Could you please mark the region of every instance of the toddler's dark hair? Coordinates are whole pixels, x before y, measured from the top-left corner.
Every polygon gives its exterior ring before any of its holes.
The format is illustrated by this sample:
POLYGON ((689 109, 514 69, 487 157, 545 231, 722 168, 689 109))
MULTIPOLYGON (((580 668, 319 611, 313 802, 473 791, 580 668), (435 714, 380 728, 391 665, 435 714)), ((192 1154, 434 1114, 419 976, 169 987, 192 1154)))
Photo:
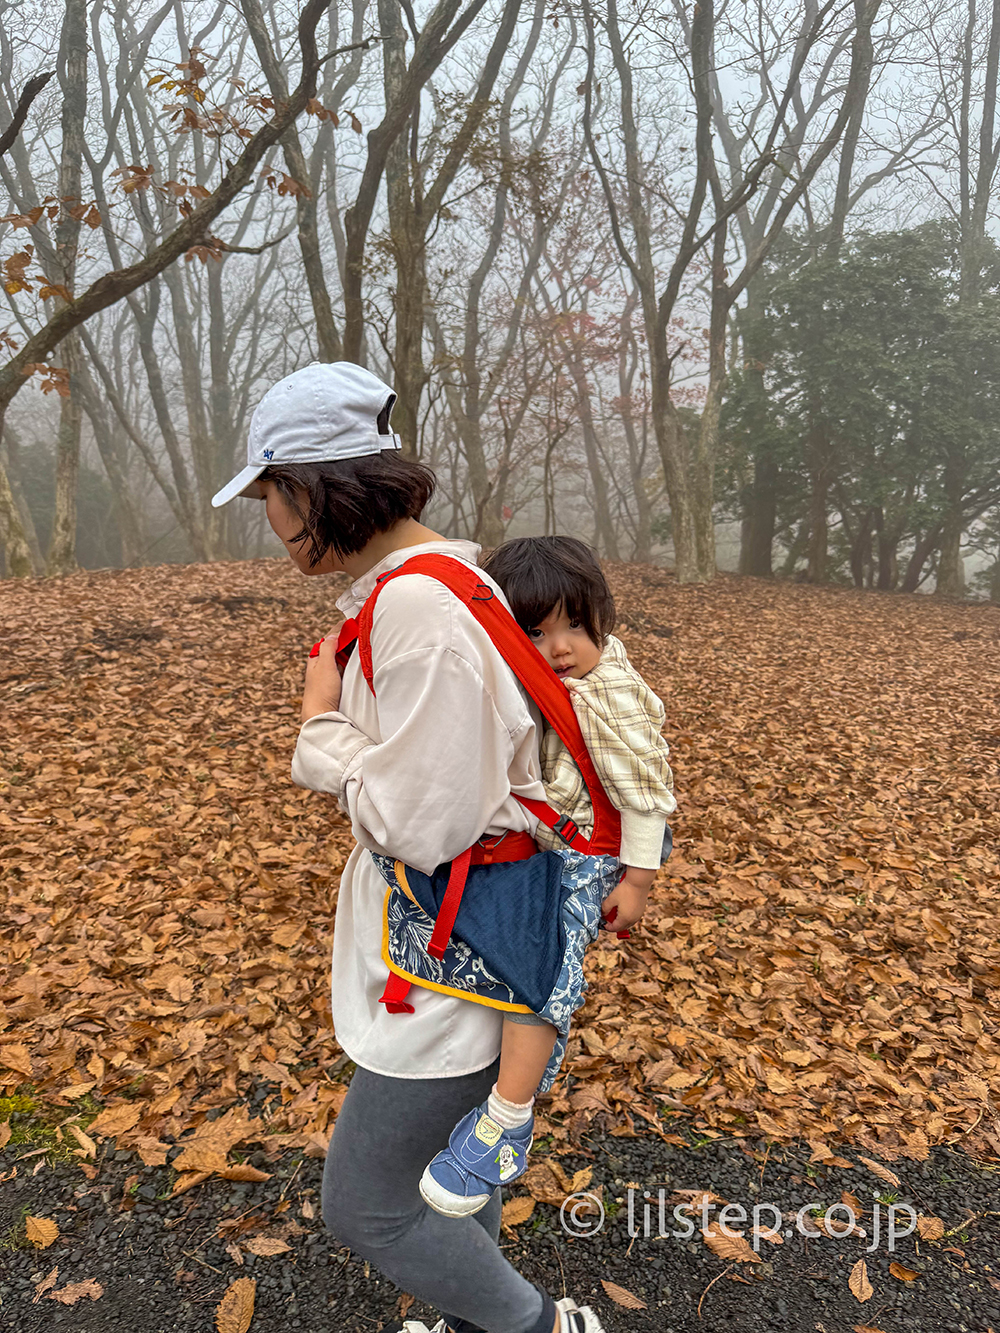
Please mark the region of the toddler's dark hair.
POLYGON ((261 480, 272 480, 283 499, 304 525, 292 541, 310 541, 310 565, 316 565, 331 547, 340 559, 360 552, 375 535, 387 531, 406 518, 418 519, 432 496, 436 479, 432 470, 391 450, 331 462, 271 465, 261 474, 261 480), (305 504, 299 501, 304 492, 305 504))
POLYGON ((564 535, 515 539, 494 550, 481 566, 502 589, 520 626, 527 631, 536 627, 560 604, 570 618, 579 620, 593 642, 602 649, 615 624, 616 617, 614 600, 593 549, 582 541, 564 535))

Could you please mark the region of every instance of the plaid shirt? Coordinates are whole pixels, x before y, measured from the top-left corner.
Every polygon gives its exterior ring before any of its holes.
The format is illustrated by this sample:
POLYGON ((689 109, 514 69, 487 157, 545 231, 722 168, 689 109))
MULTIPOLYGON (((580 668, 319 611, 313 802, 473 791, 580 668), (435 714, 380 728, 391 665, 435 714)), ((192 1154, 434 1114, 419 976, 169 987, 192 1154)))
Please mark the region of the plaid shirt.
MULTIPOLYGON (((618 810, 668 816, 676 809, 668 744, 659 732, 665 720, 665 707, 628 660, 623 643, 609 635, 598 665, 581 679, 566 679, 585 743, 609 799, 618 810)), ((580 773, 556 732, 547 726, 541 745, 542 775, 549 804, 571 817, 586 837, 591 835, 593 824, 593 807, 580 773)), ((555 849, 565 845, 558 836, 540 823, 534 837, 542 849, 555 849)))

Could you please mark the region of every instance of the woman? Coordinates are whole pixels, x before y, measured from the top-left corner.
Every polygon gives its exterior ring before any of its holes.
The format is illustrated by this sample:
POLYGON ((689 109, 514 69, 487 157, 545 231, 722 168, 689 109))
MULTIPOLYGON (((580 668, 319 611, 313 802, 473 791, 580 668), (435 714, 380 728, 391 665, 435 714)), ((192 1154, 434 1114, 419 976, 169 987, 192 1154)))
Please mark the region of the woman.
MULTIPOLYGON (((379 1001, 389 975, 380 955, 385 885, 368 852, 388 854, 429 873, 486 835, 533 830, 534 821, 511 793, 541 800, 537 723, 513 675, 478 622, 442 584, 419 573, 390 580, 379 599, 371 632, 374 693, 367 687, 355 654, 339 672, 331 638, 307 664, 300 734, 291 766, 295 783, 334 795, 350 818, 357 843, 340 881, 332 964, 332 1013, 338 1043, 358 1066, 337 1120, 324 1171, 323 1214, 329 1230, 398 1285, 443 1313, 434 1333, 602 1333, 591 1310, 552 1298, 520 1277, 499 1251, 500 1193, 474 1217, 448 1219, 428 1208, 417 1191, 420 1175, 460 1117, 484 1101, 497 1077, 501 1020, 496 1010, 427 989, 410 990, 413 1013, 391 1013, 379 1001)), ((346 617, 356 616, 379 578, 416 554, 441 553, 475 566, 480 549, 471 542, 447 540, 418 522, 435 484, 430 470, 399 456, 399 439, 388 430, 395 394, 374 375, 350 363, 313 364, 274 385, 253 413, 246 466, 212 501, 217 507, 239 494, 264 499, 269 523, 300 570, 307 576, 346 571, 354 582, 336 604, 346 617)))

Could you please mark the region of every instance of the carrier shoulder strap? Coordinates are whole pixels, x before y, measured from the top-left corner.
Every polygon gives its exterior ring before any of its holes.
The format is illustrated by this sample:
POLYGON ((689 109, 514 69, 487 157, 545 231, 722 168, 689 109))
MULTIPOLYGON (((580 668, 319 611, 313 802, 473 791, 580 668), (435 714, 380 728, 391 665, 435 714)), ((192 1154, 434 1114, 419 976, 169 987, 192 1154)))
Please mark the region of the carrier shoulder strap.
POLYGON ((588 854, 619 854, 621 831, 620 815, 605 793, 586 745, 568 692, 489 585, 480 579, 478 571, 453 557, 439 554, 415 555, 395 569, 382 575, 356 618, 343 625, 337 645, 338 664, 343 668, 355 642, 364 678, 374 695, 371 634, 377 598, 388 582, 405 574, 421 574, 437 579, 464 603, 488 634, 499 652, 564 744, 581 773, 593 805, 594 827, 590 840, 585 840, 570 820, 544 802, 516 796, 520 803, 573 847, 588 854))

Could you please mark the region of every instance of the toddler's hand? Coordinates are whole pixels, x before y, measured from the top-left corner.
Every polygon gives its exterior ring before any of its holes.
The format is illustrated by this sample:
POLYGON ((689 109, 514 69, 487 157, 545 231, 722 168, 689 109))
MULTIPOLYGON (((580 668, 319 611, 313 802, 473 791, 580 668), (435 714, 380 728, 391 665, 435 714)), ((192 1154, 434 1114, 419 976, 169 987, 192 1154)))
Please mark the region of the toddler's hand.
POLYGON ((307 660, 300 721, 305 722, 316 715, 337 710, 340 702, 342 682, 336 663, 336 636, 324 638, 317 646, 318 652, 307 660))
POLYGON ((649 890, 655 877, 655 871, 629 867, 620 883, 602 903, 603 927, 606 931, 622 934, 627 931, 641 919, 647 903, 649 890))

